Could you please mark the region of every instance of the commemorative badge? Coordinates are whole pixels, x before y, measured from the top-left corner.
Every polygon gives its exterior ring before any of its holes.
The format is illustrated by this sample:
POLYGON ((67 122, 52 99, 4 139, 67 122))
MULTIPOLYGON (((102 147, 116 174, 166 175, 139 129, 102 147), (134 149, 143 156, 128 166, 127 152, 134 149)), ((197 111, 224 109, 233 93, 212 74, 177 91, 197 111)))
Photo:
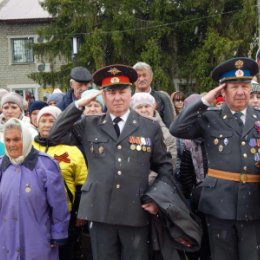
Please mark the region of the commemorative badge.
POLYGON ((224 145, 219 145, 218 150, 220 151, 218 152, 223 152, 224 147, 222 146, 224 145))
POLYGON ((30 184, 26 184, 25 191, 27 193, 29 193, 31 190, 30 184))
POLYGON ((217 138, 216 137, 213 141, 213 142, 216 146, 219 142, 219 139, 217 138))
POLYGON ((255 128, 259 134, 260 132, 260 121, 256 121, 255 124, 255 128))

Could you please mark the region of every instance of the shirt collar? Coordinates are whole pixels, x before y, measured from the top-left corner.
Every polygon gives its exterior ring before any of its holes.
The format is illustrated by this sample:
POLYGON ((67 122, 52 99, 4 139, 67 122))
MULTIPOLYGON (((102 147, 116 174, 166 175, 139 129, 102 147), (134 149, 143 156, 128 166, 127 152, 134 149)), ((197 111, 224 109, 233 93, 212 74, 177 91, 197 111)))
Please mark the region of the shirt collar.
MULTIPOLYGON (((247 106, 244 110, 240 111, 243 115, 244 116, 245 116, 247 111, 247 106)), ((230 110, 232 114, 236 113, 236 111, 230 110)))
MULTIPOLYGON (((130 112, 129 108, 126 113, 119 117, 124 121, 125 123, 127 119, 130 113, 130 112)), ((116 116, 110 113, 110 114, 112 121, 116 118, 116 116)))

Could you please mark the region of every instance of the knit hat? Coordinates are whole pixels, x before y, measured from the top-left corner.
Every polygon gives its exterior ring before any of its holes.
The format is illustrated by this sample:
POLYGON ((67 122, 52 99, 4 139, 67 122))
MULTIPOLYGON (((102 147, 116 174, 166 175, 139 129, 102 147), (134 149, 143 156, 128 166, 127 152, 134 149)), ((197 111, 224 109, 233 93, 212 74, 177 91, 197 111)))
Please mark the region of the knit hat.
POLYGON ((1 104, 1 108, 2 108, 4 104, 9 103, 13 103, 18 105, 22 112, 24 110, 23 97, 18 94, 14 92, 10 92, 6 94, 2 97, 1 104))
POLYGON ((49 102, 53 101, 57 102, 55 103, 57 104, 62 101, 62 99, 64 95, 64 93, 53 93, 49 95, 47 99, 47 103, 49 104, 49 102))
POLYGON ((0 102, 2 98, 5 94, 9 93, 9 91, 5 89, 1 88, 0 91, 0 102))
MULTIPOLYGON (((92 89, 84 91, 81 95, 81 98, 86 97, 87 97, 92 94, 95 94, 99 92, 99 90, 95 89, 92 89)), ((100 95, 96 97, 96 101, 102 106, 102 110, 104 107, 104 103, 103 99, 101 95, 100 95)))
POLYGON ((31 115, 34 110, 40 110, 44 107, 48 106, 48 104, 42 101, 35 101, 31 103, 28 110, 30 115, 31 115))
POLYGON ((55 121, 61 113, 62 112, 58 107, 54 106, 47 106, 43 108, 39 111, 39 112, 37 116, 37 125, 39 122, 40 118, 44 115, 49 114, 54 117, 55 121))
POLYGON ((131 106, 134 110, 138 105, 144 104, 147 104, 153 106, 157 103, 156 102, 154 98, 151 94, 144 92, 137 92, 139 93, 135 93, 132 97, 131 102, 131 106))

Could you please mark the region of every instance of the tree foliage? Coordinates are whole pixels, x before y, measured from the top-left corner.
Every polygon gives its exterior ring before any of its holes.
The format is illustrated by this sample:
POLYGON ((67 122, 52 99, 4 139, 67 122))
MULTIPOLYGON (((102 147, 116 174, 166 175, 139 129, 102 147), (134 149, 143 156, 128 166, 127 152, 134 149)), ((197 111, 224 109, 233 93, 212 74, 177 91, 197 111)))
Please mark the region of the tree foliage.
POLYGON ((256 8, 256 1, 250 0, 150 0, 139 1, 135 0, 45 0, 41 5, 54 17, 49 25, 39 30, 39 34, 45 37, 49 42, 33 45, 34 51, 38 57, 47 57, 51 63, 55 63, 55 59, 59 57, 65 60, 66 65, 61 67, 60 71, 48 73, 35 73, 29 76, 41 84, 64 85, 67 80, 71 67, 78 65, 86 66, 92 72, 104 65, 118 63, 133 65, 138 61, 144 61, 150 64, 154 71, 154 85, 159 88, 170 92, 174 91, 173 79, 183 79, 186 83, 192 83, 189 91, 204 91, 213 86, 210 77, 210 73, 213 67, 224 60, 236 56, 248 56, 249 53, 254 54, 256 50, 252 44, 256 38, 257 25, 256 8), (76 57, 72 58, 72 39, 76 35, 81 46, 76 57))

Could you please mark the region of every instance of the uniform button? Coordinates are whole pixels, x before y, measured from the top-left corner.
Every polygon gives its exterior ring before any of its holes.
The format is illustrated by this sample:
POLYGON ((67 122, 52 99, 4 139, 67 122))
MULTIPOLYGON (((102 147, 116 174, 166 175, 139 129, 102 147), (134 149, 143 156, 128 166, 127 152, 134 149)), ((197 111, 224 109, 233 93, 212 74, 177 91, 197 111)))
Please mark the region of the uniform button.
POLYGON ((118 158, 118 162, 121 162, 123 160, 120 158, 118 158))
POLYGON ((117 149, 121 150, 123 148, 121 147, 123 146, 119 145, 118 144, 117 149))
POLYGON ((242 146, 245 146, 246 144, 245 140, 244 142, 243 140, 241 143, 242 146))
POLYGON ((245 152, 243 155, 244 158, 247 158, 247 154, 245 152))
POLYGON ((123 173, 120 171, 118 171, 117 174, 120 175, 123 173))
POLYGON ((244 166, 243 169, 245 172, 247 170, 247 166, 244 166))
POLYGON ((117 184, 116 187, 118 190, 120 188, 120 184, 117 184))

